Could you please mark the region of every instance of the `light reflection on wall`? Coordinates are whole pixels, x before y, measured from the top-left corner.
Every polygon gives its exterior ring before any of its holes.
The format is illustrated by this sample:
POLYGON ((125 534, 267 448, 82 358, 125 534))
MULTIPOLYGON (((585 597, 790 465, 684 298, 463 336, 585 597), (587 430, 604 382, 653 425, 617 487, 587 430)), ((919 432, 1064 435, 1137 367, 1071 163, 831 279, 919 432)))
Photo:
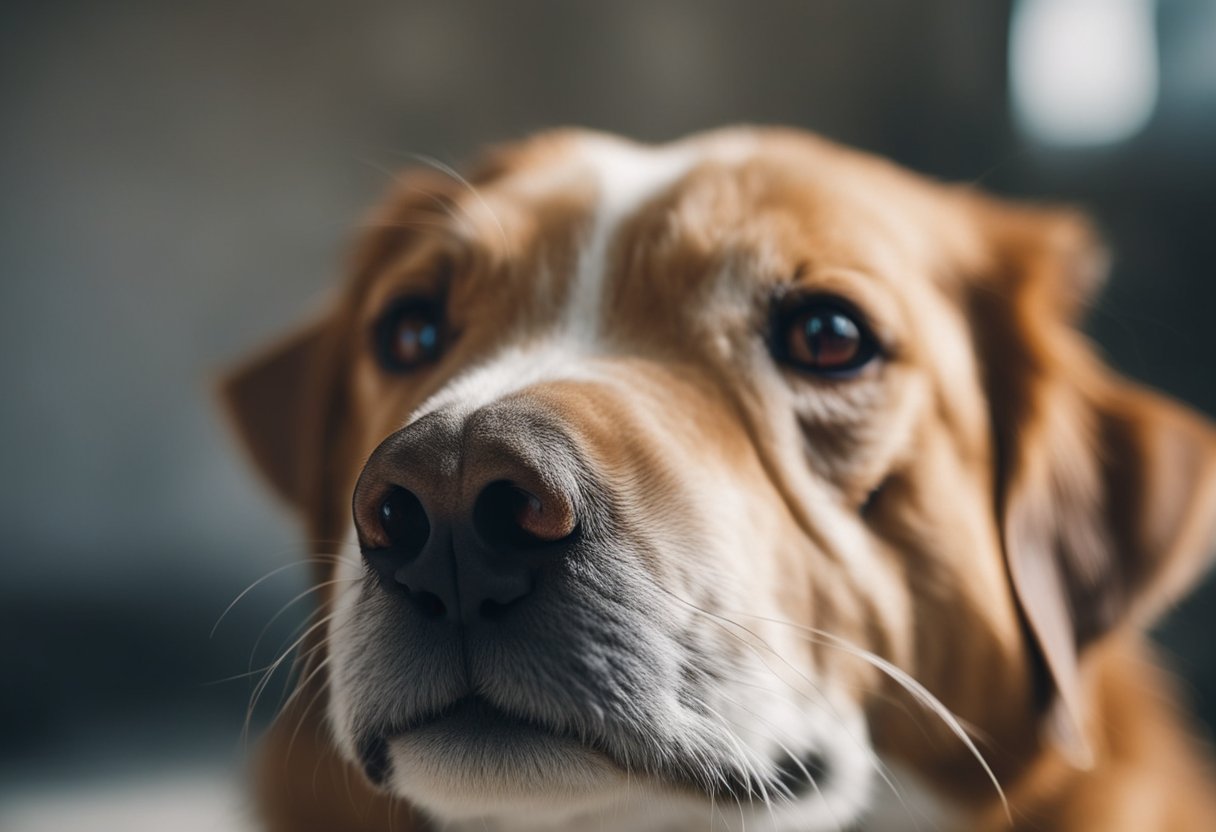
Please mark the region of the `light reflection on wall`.
POLYGON ((1155 24, 1156 0, 1019 0, 1014 8, 1010 31, 1009 54, 1012 107, 1018 127, 1031 139, 1048 145, 1077 146, 1112 144, 1135 136, 1151 119, 1157 101, 1159 66, 1155 24))

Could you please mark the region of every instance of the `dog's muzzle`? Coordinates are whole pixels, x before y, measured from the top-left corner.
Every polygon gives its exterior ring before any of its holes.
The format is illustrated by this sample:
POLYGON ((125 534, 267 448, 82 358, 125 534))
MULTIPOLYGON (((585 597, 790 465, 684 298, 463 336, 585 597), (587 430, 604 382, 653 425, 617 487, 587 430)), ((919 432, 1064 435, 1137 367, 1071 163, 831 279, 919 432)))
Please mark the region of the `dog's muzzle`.
MULTIPOLYGON (((370 781, 448 820, 524 810, 540 795, 562 795, 562 805, 588 808, 626 796, 635 782, 692 800, 749 803, 780 794, 793 801, 865 779, 838 774, 840 752, 864 727, 837 728, 830 718, 840 710, 807 706, 780 688, 743 638, 730 635, 706 609, 728 578, 712 579, 722 569, 689 481, 664 480, 649 458, 640 430, 586 404, 523 391, 476 409, 454 407, 430 412, 387 437, 370 456, 355 486, 352 515, 364 564, 336 606, 331 623, 331 723, 348 756, 360 763, 370 781), (772 714, 786 738, 768 742, 769 716, 752 718, 752 712, 772 714)), ((738 574, 728 585, 743 594, 749 576, 738 574)))

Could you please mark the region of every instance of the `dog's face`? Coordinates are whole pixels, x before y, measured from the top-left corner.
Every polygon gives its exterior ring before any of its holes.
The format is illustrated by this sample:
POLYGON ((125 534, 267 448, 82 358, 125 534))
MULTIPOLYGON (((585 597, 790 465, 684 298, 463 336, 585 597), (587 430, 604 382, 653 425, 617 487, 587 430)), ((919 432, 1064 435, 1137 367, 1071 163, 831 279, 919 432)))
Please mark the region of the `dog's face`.
POLYGON ((1013 767, 1037 746, 1037 724, 1053 701, 1063 744, 1083 748, 1077 652, 1133 616, 1149 614, 1198 570, 1212 505, 1211 438, 1206 425, 1104 373, 1069 327, 1098 263, 1080 223, 1070 216, 1014 208, 926 182, 880 162, 789 131, 730 130, 654 149, 584 132, 547 135, 499 152, 470 181, 410 172, 371 223, 343 299, 324 320, 237 374, 228 393, 259 460, 281 492, 306 511, 314 538, 352 542, 322 575, 330 584, 317 673, 325 679, 328 722, 337 745, 378 786, 444 820, 563 821, 641 799, 655 827, 685 816, 752 828, 833 829, 862 815, 882 782, 881 753, 930 772, 970 752, 963 737, 932 741, 883 703, 927 701, 949 737, 953 713, 997 742, 1013 767))

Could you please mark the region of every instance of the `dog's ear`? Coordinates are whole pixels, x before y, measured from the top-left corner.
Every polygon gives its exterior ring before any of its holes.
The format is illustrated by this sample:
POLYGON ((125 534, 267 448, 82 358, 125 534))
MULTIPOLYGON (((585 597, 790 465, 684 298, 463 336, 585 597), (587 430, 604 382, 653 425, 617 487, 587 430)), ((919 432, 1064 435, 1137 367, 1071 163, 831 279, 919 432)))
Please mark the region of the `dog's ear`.
POLYGON ((1017 207, 985 201, 977 207, 991 245, 991 265, 972 295, 973 317, 991 410, 997 452, 997 498, 1010 577, 1029 631, 1044 663, 1042 701, 1051 738, 1073 762, 1083 765, 1091 759, 1082 705, 1084 650, 1117 627, 1145 625, 1199 577, 1216 540, 1216 431, 1202 416, 1121 378, 1104 365, 1077 329, 1078 319, 1103 282, 1106 258, 1086 220, 1069 211, 1017 207))
MULTIPOLYGON (((331 441, 337 412, 335 371, 349 344, 342 332, 355 329, 352 310, 334 303, 325 316, 301 327, 226 373, 219 384, 219 396, 248 453, 276 493, 295 509, 308 513, 323 498, 320 483, 326 445, 331 441)), ((366 217, 351 253, 346 299, 357 297, 366 283, 372 279, 417 236, 442 227, 456 211, 454 205, 461 184, 441 169, 414 168, 397 175, 387 195, 366 217)))
POLYGON ((309 472, 316 463, 319 410, 323 404, 323 372, 329 329, 328 320, 319 320, 302 327, 246 360, 223 377, 219 386, 220 399, 245 449, 277 495, 296 509, 303 509, 308 501, 309 472))

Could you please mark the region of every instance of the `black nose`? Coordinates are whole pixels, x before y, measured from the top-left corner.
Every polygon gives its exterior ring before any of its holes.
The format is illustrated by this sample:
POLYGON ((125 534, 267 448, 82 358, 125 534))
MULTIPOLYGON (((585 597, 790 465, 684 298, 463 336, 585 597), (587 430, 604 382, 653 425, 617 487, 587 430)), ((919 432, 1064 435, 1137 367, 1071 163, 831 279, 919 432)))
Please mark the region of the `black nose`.
POLYGON ((567 551, 577 533, 574 491, 577 481, 568 456, 555 447, 549 431, 539 430, 518 414, 480 411, 463 424, 437 413, 390 436, 371 456, 355 489, 354 519, 364 557, 387 590, 405 597, 424 618, 467 624, 497 619, 530 595, 544 566, 567 551))

